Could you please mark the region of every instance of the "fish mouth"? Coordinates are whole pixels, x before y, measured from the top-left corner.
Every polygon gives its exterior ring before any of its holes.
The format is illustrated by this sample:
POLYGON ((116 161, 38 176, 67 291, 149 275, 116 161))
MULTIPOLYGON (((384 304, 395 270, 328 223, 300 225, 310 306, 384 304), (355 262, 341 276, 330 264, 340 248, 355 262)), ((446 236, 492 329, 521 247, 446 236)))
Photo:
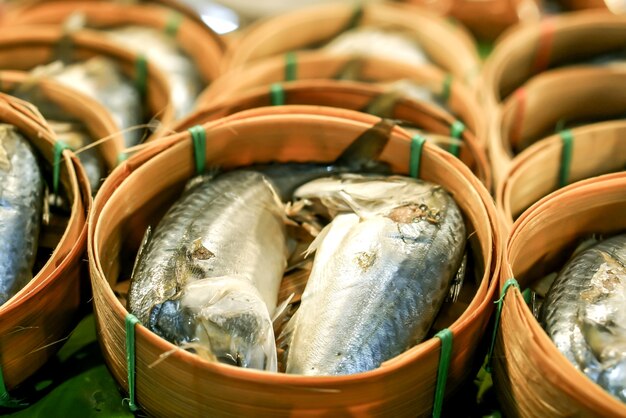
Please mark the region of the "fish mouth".
POLYGON ((218 278, 200 280, 188 285, 180 296, 153 306, 149 319, 148 328, 161 337, 193 352, 210 361, 215 361, 234 366, 272 371, 276 371, 277 363, 273 327, 267 308, 257 290, 246 279, 226 280, 218 278))

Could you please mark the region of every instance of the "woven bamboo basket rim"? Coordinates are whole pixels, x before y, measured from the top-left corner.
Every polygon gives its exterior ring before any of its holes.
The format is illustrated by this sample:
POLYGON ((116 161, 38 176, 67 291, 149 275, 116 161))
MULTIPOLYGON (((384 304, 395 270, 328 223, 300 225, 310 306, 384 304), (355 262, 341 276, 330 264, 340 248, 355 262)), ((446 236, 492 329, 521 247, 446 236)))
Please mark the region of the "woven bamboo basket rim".
POLYGON ((220 62, 225 51, 225 46, 217 34, 204 25, 184 15, 159 5, 141 4, 124 4, 98 1, 92 2, 66 0, 61 2, 47 2, 26 6, 22 9, 15 10, 15 15, 7 18, 7 24, 16 25, 61 25, 71 14, 80 13, 86 17, 86 26, 94 30, 128 25, 136 25, 155 28, 164 32, 175 31, 174 36, 178 45, 188 56, 192 58, 202 77, 204 82, 208 84, 220 75, 220 62), (212 36, 207 36, 207 32, 211 32, 212 36))
MULTIPOLYGON (((17 302, 33 292, 37 291, 39 287, 45 285, 73 249, 74 244, 80 235, 84 235, 83 230, 86 222, 88 202, 83 194, 90 189, 83 182, 84 178, 79 179, 76 171, 73 153, 65 149, 62 153, 59 183, 63 188, 71 202, 71 213, 65 231, 55 249, 45 263, 29 283, 4 304, 0 306, 0 314, 10 311, 18 306, 17 302)), ((52 166, 54 161, 54 145, 56 141, 54 134, 39 115, 32 113, 32 109, 27 103, 0 92, 0 120, 16 127, 29 141, 48 165, 52 166)), ((87 238, 82 236, 83 241, 87 238)))
MULTIPOLYGON (((169 173, 185 179, 193 174, 192 162, 178 161, 181 157, 189 161, 192 153, 189 132, 182 132, 154 143, 144 151, 131 157, 114 171, 95 200, 90 222, 88 239, 94 298, 97 315, 112 334, 104 337, 105 356, 119 382, 128 389, 124 352, 115 352, 115 341, 123 341, 126 310, 120 303, 110 287, 117 277, 106 277, 104 266, 110 271, 111 261, 102 257, 107 238, 103 231, 104 223, 100 221, 116 209, 113 202, 124 198, 124 183, 140 177, 142 172, 148 173, 157 165, 168 162, 177 168, 169 173)), ((307 377, 240 369, 221 364, 207 362, 187 352, 176 350, 166 359, 198 372, 234 379, 236 385, 259 384, 260 378, 266 394, 253 397, 280 393, 283 397, 286 386, 296 391, 299 396, 315 396, 315 406, 320 406, 318 396, 329 396, 333 398, 326 405, 330 408, 341 407, 342 401, 337 398, 336 391, 356 388, 366 388, 381 381, 422 357, 438 361, 437 339, 429 339, 399 356, 385 363, 378 369, 353 376, 307 377), (355 385, 355 377, 362 383, 355 385)), ((466 310, 449 328, 459 341, 469 336, 466 330, 474 325, 472 321, 484 320, 482 331, 486 326, 486 316, 493 306, 491 301, 496 284, 488 279, 499 267, 501 253, 496 214, 487 191, 462 163, 447 153, 425 143, 424 163, 432 158, 438 163, 459 168, 445 172, 451 178, 459 175, 470 183, 460 193, 468 192, 472 201, 480 201, 480 207, 463 209, 481 212, 487 224, 481 227, 481 243, 485 266, 485 274, 476 295, 466 310)), ((207 160, 211 161, 212 155, 215 151, 217 134, 237 135, 259 127, 275 128, 281 124, 302 128, 304 122, 318 126, 329 123, 341 125, 351 132, 361 132, 373 124, 346 119, 297 113, 287 114, 254 116, 257 109, 204 125, 212 144, 207 149, 207 160)), ((138 356, 151 355, 148 345, 158 354, 171 351, 175 346, 157 337, 142 326, 137 326, 136 333, 138 356)), ((157 371, 158 366, 149 370, 144 367, 151 360, 145 359, 137 362, 138 376, 157 371)), ((408 147, 410 137, 398 128, 394 133, 395 140, 408 147)), ((137 383, 138 402, 145 402, 148 388, 137 383)), ((455 353, 456 358, 472 348, 456 346, 455 353)), ((460 371, 452 366, 451 373, 458 375, 450 380, 457 381, 460 371)), ((267 399, 258 406, 259 412, 268 407, 267 399)), ((429 384, 433 384, 436 367, 430 367, 432 374, 429 384)), ((251 162, 248 154, 237 165, 251 162)), ((135 208, 127 207, 124 211, 128 217, 135 208)), ((396 153, 397 157, 408 161, 408 155, 396 153)), ((385 151, 382 160, 388 159, 392 151, 385 151)), ((300 154, 299 159, 311 160, 310 156, 300 154)), ((276 155, 266 156, 276 161, 276 155)), ((339 109, 341 115, 349 111, 339 109)), ((368 116, 374 122, 380 119, 368 116)), ((107 248, 108 257, 112 256, 107 248)), ((176 181, 170 179, 170 185, 176 181)))
MULTIPOLYGON (((625 219, 622 215, 626 207, 626 174, 622 172, 591 178, 565 187, 542 199, 521 215, 514 224, 509 235, 500 278, 500 287, 511 277, 516 277, 523 290, 528 284, 529 279, 538 277, 559 265, 558 254, 565 247, 575 244, 575 240, 591 234, 624 231, 626 227, 625 219), (528 246, 528 241, 542 243, 540 248, 528 246)), ((543 378, 536 386, 528 385, 528 392, 522 394, 521 387, 518 394, 502 393, 503 405, 512 416, 523 416, 544 414, 598 416, 626 416, 626 405, 611 396, 576 369, 559 351, 535 319, 525 302, 519 290, 512 288, 505 300, 502 312, 502 324, 497 351, 496 378, 505 379, 503 369, 517 367, 523 371, 537 369, 543 378), (517 347, 512 345, 516 335, 523 351, 533 364, 512 364, 520 359, 514 351, 517 347), (548 389, 552 390, 550 399, 546 399, 548 389)), ((496 383, 496 388, 504 388, 496 383)))
MULTIPOLYGON (((226 53, 224 64, 229 71, 258 59, 287 52, 292 50, 305 48, 311 44, 326 40, 330 36, 337 34, 350 20, 356 10, 354 6, 347 4, 324 4, 308 7, 271 18, 261 20, 251 25, 226 53)), ((480 72, 480 60, 472 39, 466 32, 425 9, 405 4, 383 3, 368 3, 362 6, 363 16, 360 22, 362 26, 391 26, 408 30, 414 35, 426 54, 435 64, 447 70, 470 86, 474 85, 480 72)))
MULTIPOLYGON (((85 174, 73 153, 64 150, 60 162, 60 185, 71 202, 71 212, 63 233, 45 264, 35 274, 32 280, 15 295, 0 307, 0 345, 3 381, 10 390, 32 374, 52 356, 73 326, 70 318, 78 306, 79 277, 76 271, 81 268, 86 247, 87 231, 86 220, 91 201, 88 182, 85 174)), ((53 165, 55 136, 43 119, 30 104, 0 93, 0 120, 13 125, 24 135, 48 164, 53 165)))
POLYGON ((499 106, 508 95, 531 77, 549 68, 572 59, 620 49, 626 40, 626 16, 614 15, 601 10, 586 10, 546 18, 540 22, 514 26, 505 32, 499 39, 484 65, 481 78, 482 84, 480 88, 481 100, 489 111, 499 106))
POLYGON ((501 108, 491 112, 491 121, 489 140, 489 154, 496 184, 500 183, 515 154, 514 149, 531 143, 539 139, 562 121, 572 121, 620 118, 626 111, 625 90, 621 88, 626 76, 626 68, 620 66, 612 67, 589 67, 579 66, 552 70, 534 77, 507 99, 501 108))
MULTIPOLYGON (((341 107, 353 110, 361 110, 386 91, 383 87, 364 83, 320 79, 287 82, 280 85, 286 105, 307 105, 341 107)), ((205 122, 234 113, 252 108, 272 105, 272 89, 262 86, 212 104, 211 106, 205 107, 174 125, 173 130, 180 131, 205 122)), ((451 136, 456 119, 446 111, 433 104, 406 98, 397 101, 393 109, 393 117, 415 123, 418 127, 437 134, 451 136)), ((485 153, 475 135, 470 130, 464 129, 461 135, 462 141, 459 157, 490 190, 491 186, 491 172, 485 153)))
MULTIPOLYGON (((109 57, 118 63, 122 72, 133 81, 137 81, 136 76, 140 71, 137 67, 141 60, 140 55, 132 52, 107 39, 96 31, 84 29, 70 34, 65 33, 62 28, 50 25, 22 25, 14 27, 0 27, 0 66, 7 70, 30 70, 37 65, 46 64, 51 61, 58 44, 64 37, 69 37, 73 50, 73 59, 83 60, 99 55, 109 57)), ((153 64, 146 62, 146 92, 143 103, 145 107, 143 112, 152 117, 156 117, 165 125, 172 123, 174 116, 173 110, 169 97, 169 85, 164 75, 153 64)))
POLYGON ((99 152, 104 159, 108 169, 112 170, 118 163, 118 157, 124 149, 124 139, 111 115, 100 103, 78 91, 50 79, 39 79, 35 80, 27 73, 16 71, 0 71, 0 90, 11 90, 27 83, 33 83, 46 99, 57 105, 72 116, 81 121, 85 126, 94 140, 109 138, 98 146, 99 152))
MULTIPOLYGON (((240 68, 232 70, 216 79, 198 98, 196 107, 201 108, 237 93, 260 86, 268 86, 273 83, 287 81, 286 73, 288 69, 296 72, 296 80, 321 79, 333 79, 353 58, 343 56, 337 56, 317 51, 302 51, 293 54, 288 64, 286 56, 270 57, 240 68)), ((430 65, 416 67, 401 62, 366 56, 359 58, 360 68, 360 76, 373 82, 390 82, 400 79, 406 79, 416 82, 439 97, 448 96, 447 103, 451 112, 457 115, 475 135, 481 146, 486 147, 486 118, 472 91, 456 78, 437 67, 430 65)))
MULTIPOLYGON (((509 227, 513 225, 514 220, 525 208, 558 188, 563 167, 562 157, 564 146, 563 138, 558 133, 534 144, 514 158, 505 177, 496 194, 497 205, 504 215, 509 227)), ((571 161, 567 166, 568 175, 566 181, 570 183, 603 174, 621 170, 626 166, 626 142, 623 138, 626 133, 626 121, 609 121, 583 126, 569 131, 572 138, 571 161)))

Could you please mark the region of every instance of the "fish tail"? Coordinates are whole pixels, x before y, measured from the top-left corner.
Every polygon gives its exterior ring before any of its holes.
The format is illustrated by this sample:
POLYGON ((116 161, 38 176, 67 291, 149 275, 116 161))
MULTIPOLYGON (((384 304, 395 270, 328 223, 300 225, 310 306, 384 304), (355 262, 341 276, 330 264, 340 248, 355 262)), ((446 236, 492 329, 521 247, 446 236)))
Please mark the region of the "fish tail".
POLYGON ((395 123, 388 119, 382 119, 364 132, 352 142, 336 160, 336 165, 347 167, 351 171, 378 170, 382 168, 382 163, 376 161, 386 146, 388 142, 395 123))

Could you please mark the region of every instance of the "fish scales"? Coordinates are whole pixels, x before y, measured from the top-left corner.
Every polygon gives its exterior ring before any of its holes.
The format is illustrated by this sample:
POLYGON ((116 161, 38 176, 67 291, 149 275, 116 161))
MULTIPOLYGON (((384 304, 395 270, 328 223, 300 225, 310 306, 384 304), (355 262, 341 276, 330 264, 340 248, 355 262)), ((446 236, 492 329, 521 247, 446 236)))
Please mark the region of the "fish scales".
POLYGON ((284 225, 274 193, 262 174, 248 171, 225 173, 212 181, 205 181, 185 192, 179 201, 174 204, 159 224, 145 249, 134 275, 129 296, 129 307, 142 322, 147 323, 151 308, 156 304, 173 297, 189 280, 228 275, 241 275, 247 277, 258 286, 270 311, 275 307, 279 283, 286 260, 286 245, 284 241, 284 225), (194 261, 189 259, 194 249, 192 244, 200 238, 203 247, 212 253, 206 255, 207 259, 194 261), (193 266, 187 275, 180 271, 181 258, 193 266))
MULTIPOLYGON (((465 240, 465 229, 461 213, 451 197, 442 188, 416 180, 395 178, 376 180, 397 182, 404 193, 390 193, 399 200, 381 203, 379 207, 366 209, 365 193, 367 184, 359 180, 350 199, 360 214, 352 213, 340 213, 333 220, 321 238, 307 287, 303 294, 301 306, 287 328, 293 334, 289 343, 286 372, 309 375, 342 375, 366 371, 379 367, 381 363, 401 353, 425 337, 447 293, 448 288, 461 261, 465 240), (425 218, 422 208, 426 207, 438 213, 438 220, 425 218)), ((349 182, 344 179, 336 191, 335 198, 342 195, 351 195, 349 182)), ((389 188, 370 193, 371 200, 390 194, 389 188)), ((333 201, 326 196, 326 203, 333 201)))
POLYGON ((43 200, 43 181, 40 169, 34 152, 26 140, 11 125, 1 124, 0 129, 0 304, 4 303, 32 279, 32 270, 36 255, 43 200))
POLYGON ((558 275, 547 294, 543 304, 540 319, 542 325, 559 350, 575 367, 623 402, 626 402, 626 235, 622 234, 605 240, 573 257, 558 275))

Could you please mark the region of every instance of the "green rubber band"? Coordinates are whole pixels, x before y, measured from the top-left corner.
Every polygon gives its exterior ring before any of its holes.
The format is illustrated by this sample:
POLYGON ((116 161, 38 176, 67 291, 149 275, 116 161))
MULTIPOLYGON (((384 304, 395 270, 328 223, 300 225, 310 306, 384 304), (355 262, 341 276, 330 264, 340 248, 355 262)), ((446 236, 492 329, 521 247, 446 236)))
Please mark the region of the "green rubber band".
POLYGON ((139 321, 134 315, 128 314, 125 319, 126 339, 126 355, 128 374, 128 381, 129 395, 128 404, 131 412, 134 412, 140 409, 135 402, 135 358, 135 326, 139 321))
POLYGON ((297 56, 295 52, 289 52, 285 54, 285 72, 284 77, 285 81, 293 81, 297 79, 297 56))
POLYGON ((504 285, 499 299, 494 303, 497 303, 497 309, 495 318, 494 329, 492 336, 492 341, 488 353, 486 369, 491 374, 492 366, 492 359, 496 341, 497 333, 499 326, 502 308, 506 294, 506 293, 511 286, 513 286, 520 290, 520 287, 518 283, 515 278, 511 278, 506 281, 504 285))
POLYGON ((572 132, 569 130, 564 130, 559 133, 562 141, 562 147, 560 168, 559 173, 559 187, 565 187, 568 183, 570 173, 573 150, 573 142, 574 138, 572 132))
POLYGON ((183 21, 183 17, 181 13, 175 12, 171 12, 168 17, 165 28, 165 33, 169 36, 175 38, 177 34, 181 24, 183 21))
POLYGON ((135 65, 135 85, 141 96, 144 97, 146 94, 147 88, 148 68, 148 64, 147 60, 145 56, 141 54, 136 56, 135 65))
POLYGON ((270 90, 271 106, 280 106, 285 104, 285 93, 283 87, 280 83, 275 83, 271 85, 270 90))
POLYGON ((432 415, 434 418, 438 418, 441 416, 447 381, 450 362, 452 357, 453 339, 453 335, 451 331, 446 328, 437 333, 435 336, 441 340, 441 352, 439 362, 435 392, 435 396, 432 415))
MULTIPOLYGON (((455 139, 462 139, 462 135, 465 129, 465 125, 459 120, 455 120, 452 125, 450 132, 450 136, 455 139)), ((453 142, 450 146, 449 152, 458 158, 460 154, 460 146, 456 143, 453 142)))
POLYGON ((124 152, 122 152, 118 154, 117 159, 117 163, 120 164, 128 159, 128 154, 124 152))
POLYGON ((421 160, 424 143, 427 141, 421 134, 417 134, 412 137, 411 142, 410 152, 409 171, 409 175, 414 178, 419 178, 420 176, 421 160))
POLYGON ((59 186, 60 179, 61 163, 62 155, 64 150, 72 150, 69 146, 61 141, 56 141, 54 145, 53 160, 53 193, 57 194, 59 186))
POLYGON ((206 131, 201 125, 197 125, 187 130, 190 132, 193 143, 194 151, 194 156, 197 174, 201 174, 204 173, 206 164, 206 131))
POLYGON ((442 88, 440 96, 442 102, 446 104, 447 104, 450 98, 451 90, 451 85, 453 80, 453 76, 450 74, 446 74, 443 81, 442 88))

